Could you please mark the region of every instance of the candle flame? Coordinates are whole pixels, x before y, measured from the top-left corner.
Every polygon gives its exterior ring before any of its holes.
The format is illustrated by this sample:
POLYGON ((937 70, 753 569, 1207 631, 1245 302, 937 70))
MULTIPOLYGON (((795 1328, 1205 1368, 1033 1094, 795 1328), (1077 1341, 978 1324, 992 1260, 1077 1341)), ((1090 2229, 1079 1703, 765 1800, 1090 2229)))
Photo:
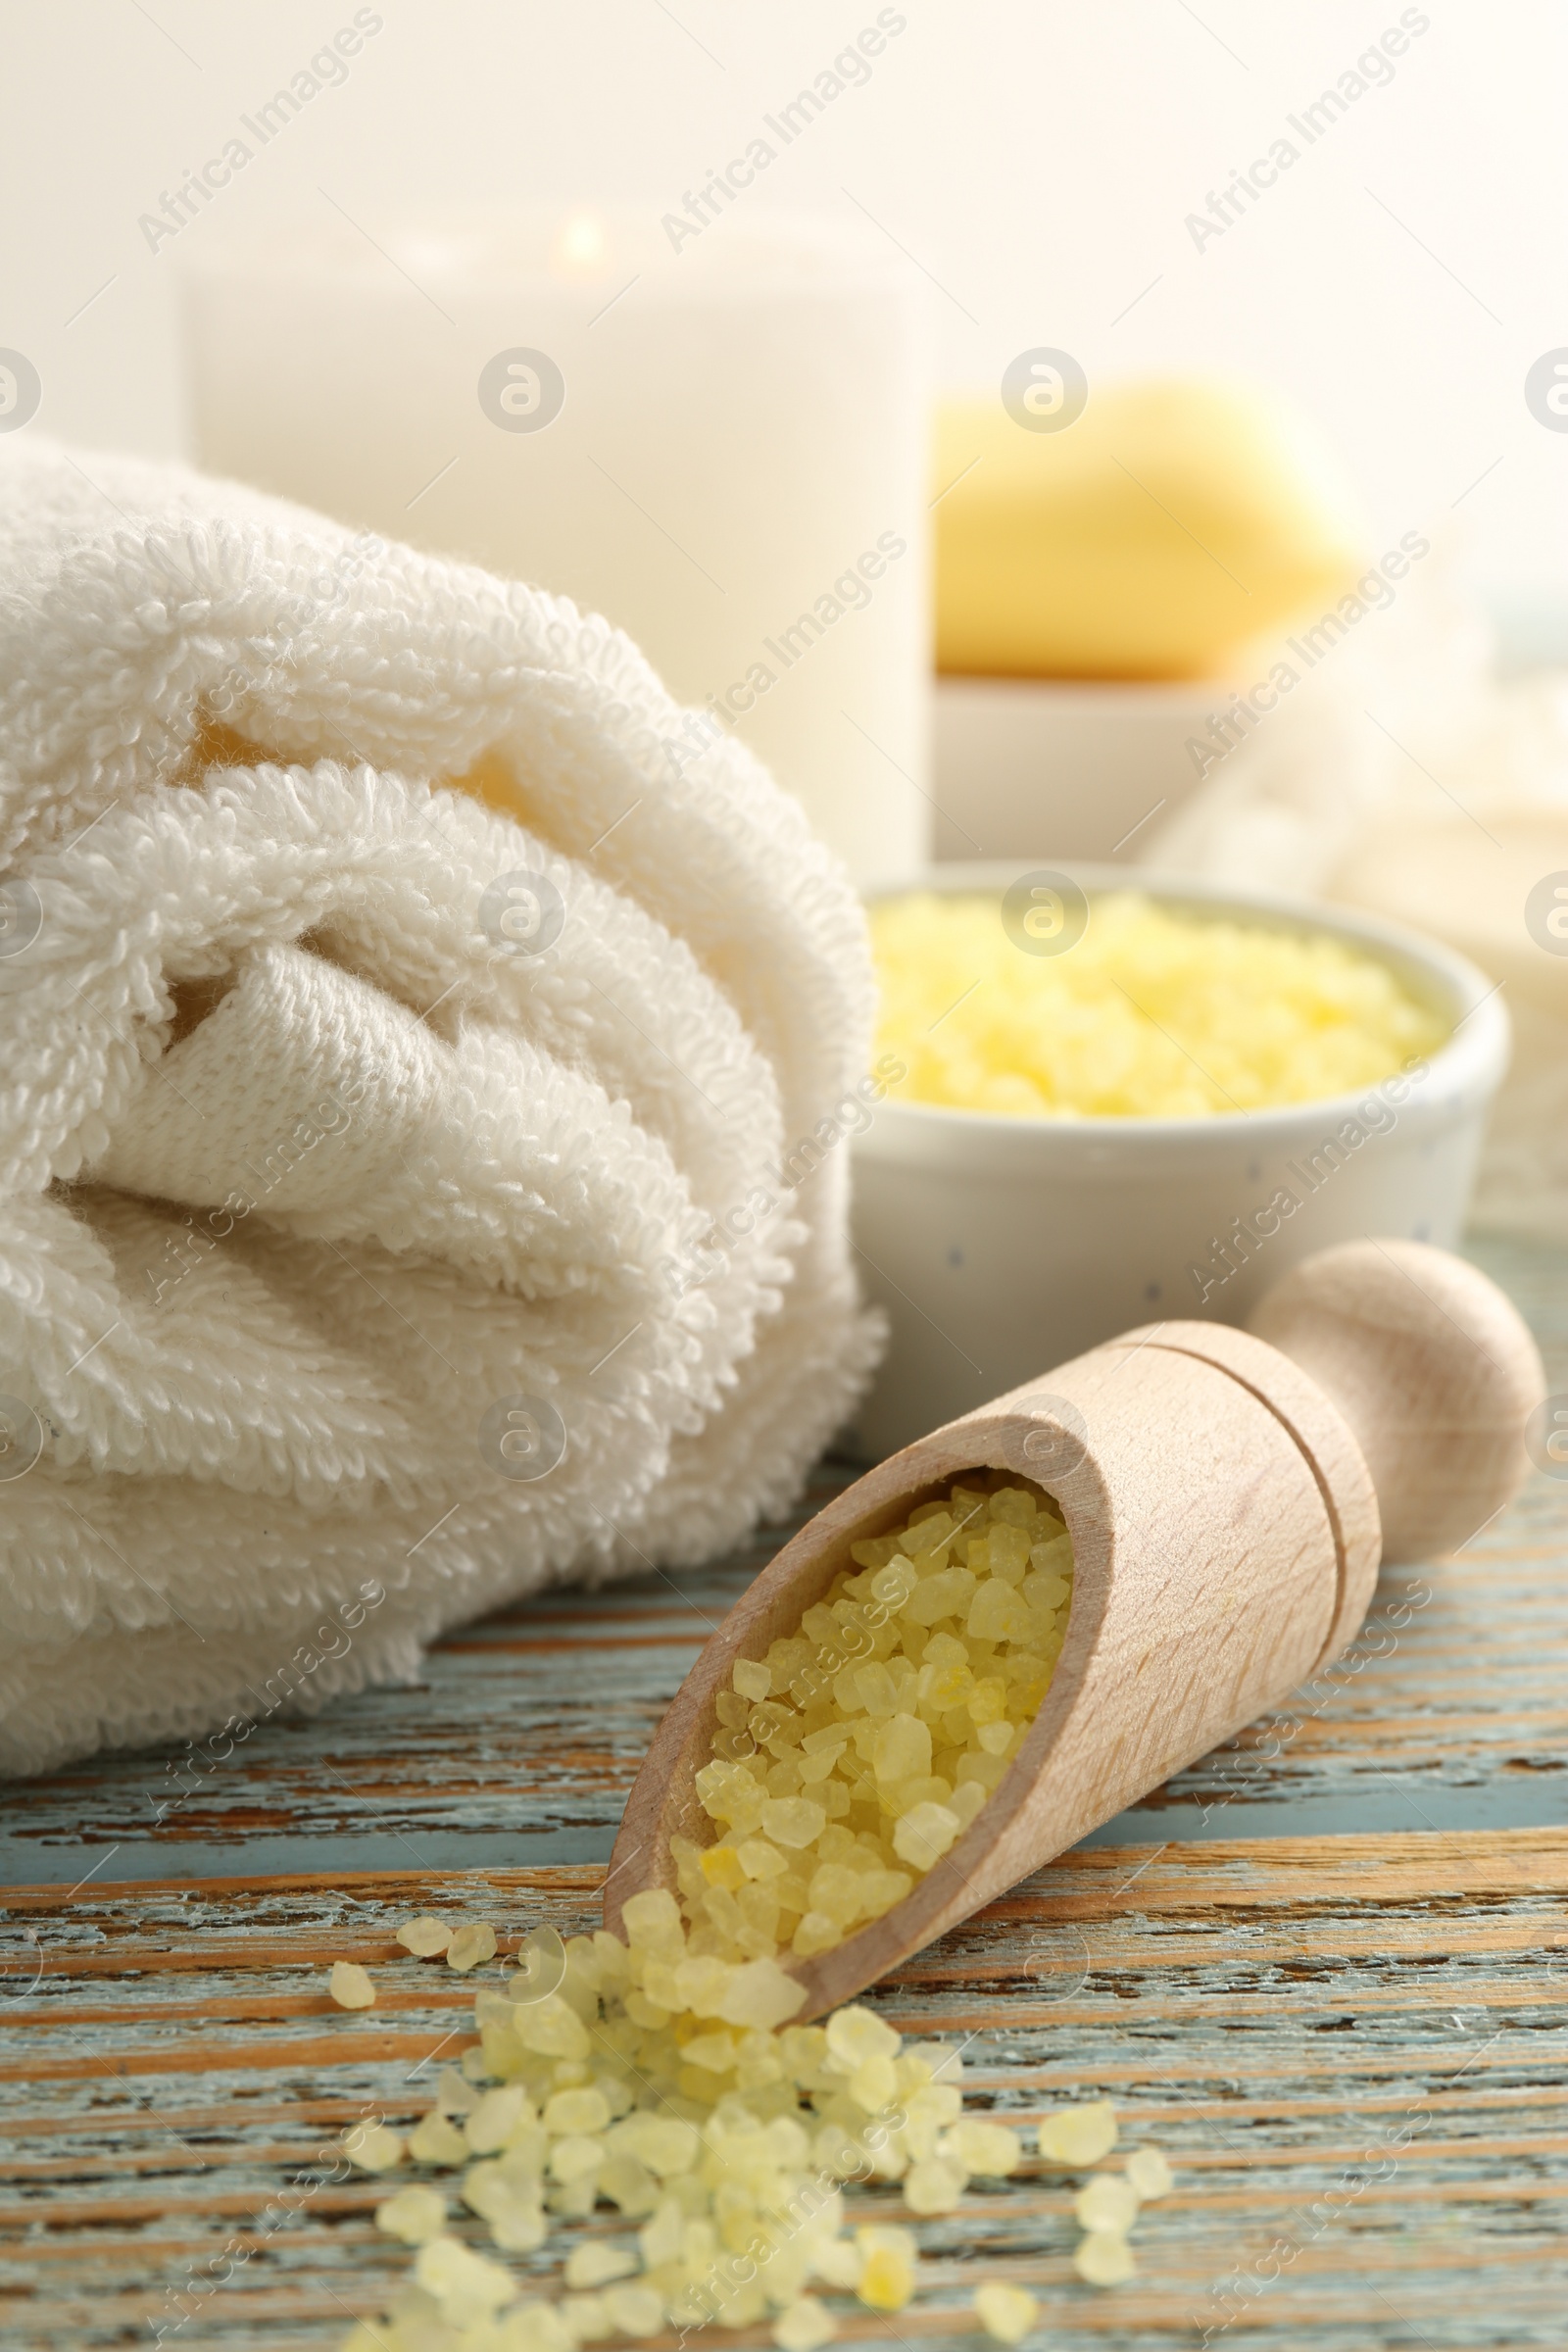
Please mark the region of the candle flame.
POLYGON ((583 282, 602 277, 609 267, 610 257, 608 241, 601 220, 592 212, 579 212, 569 217, 558 230, 550 251, 548 266, 551 275, 566 281, 583 282))

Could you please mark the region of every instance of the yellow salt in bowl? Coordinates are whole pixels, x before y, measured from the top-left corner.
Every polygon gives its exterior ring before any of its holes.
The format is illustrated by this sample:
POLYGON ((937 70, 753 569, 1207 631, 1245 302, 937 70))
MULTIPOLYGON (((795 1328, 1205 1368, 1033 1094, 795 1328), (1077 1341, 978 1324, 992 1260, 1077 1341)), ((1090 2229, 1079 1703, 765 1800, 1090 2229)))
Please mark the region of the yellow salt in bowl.
POLYGON ((1016 1117, 1204 1117, 1311 1102, 1376 1085, 1442 1045, 1449 1025, 1379 957, 1329 934, 1306 935, 1186 911, 1130 890, 1105 894, 1070 953, 1032 954, 1008 933, 994 895, 917 892, 873 906, 871 923, 881 1003, 877 1049, 906 1064, 903 1099, 1016 1117))
POLYGON ((1500 1000, 1479 970, 1438 944, 1353 911, 1141 870, 1078 865, 1051 874, 1023 867, 956 864, 932 870, 919 891, 873 897, 870 920, 887 981, 876 1052, 878 1099, 855 1124, 854 1236, 865 1284, 893 1325, 888 1357, 856 1426, 862 1451, 878 1457, 1126 1328, 1188 1317, 1243 1322, 1263 1291, 1311 1250, 1371 1233, 1454 1245, 1461 1230, 1489 1102, 1508 1063, 1509 1024, 1500 1000))

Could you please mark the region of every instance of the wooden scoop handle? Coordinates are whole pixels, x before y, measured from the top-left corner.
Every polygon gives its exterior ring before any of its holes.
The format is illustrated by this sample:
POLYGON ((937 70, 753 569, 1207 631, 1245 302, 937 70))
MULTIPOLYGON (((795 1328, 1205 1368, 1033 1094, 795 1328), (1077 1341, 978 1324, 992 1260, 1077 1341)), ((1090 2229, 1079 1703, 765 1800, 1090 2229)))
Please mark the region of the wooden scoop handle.
POLYGON ((1384 1561, 1414 1561, 1457 1547, 1496 1515, 1518 1488, 1528 1467, 1524 1439, 1526 1418, 1545 1393, 1544 1373, 1533 1338, 1511 1302, 1475 1266, 1443 1250, 1410 1241, 1369 1239, 1325 1250, 1297 1265, 1262 1299, 1248 1328, 1301 1367, 1340 1410, 1360 1446, 1378 1497, 1384 1561))

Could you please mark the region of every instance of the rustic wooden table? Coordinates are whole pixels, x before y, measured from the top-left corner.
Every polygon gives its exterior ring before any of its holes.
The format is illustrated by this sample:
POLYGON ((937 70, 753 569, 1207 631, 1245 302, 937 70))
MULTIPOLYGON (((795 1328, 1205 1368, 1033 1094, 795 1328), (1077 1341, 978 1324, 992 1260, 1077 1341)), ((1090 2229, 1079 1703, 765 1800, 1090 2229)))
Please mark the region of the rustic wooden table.
MULTIPOLYGON (((967 2037, 977 2092, 1021 2121, 1064 2095, 1113 2095, 1133 2137, 1164 2145, 1179 2171, 1175 2193, 1141 2222, 1137 2282, 1098 2293, 1071 2273, 1070 2182, 1027 2172, 922 2231, 929 2291, 894 2323, 847 2313, 847 2335, 976 2343, 963 2305, 984 2278, 1026 2280, 1042 2299, 1042 2342, 1065 2352, 1223 2343, 1229 2352, 1568 2345, 1568 1489, 1544 1478, 1451 1560, 1385 1575, 1367 1633, 1348 1659, 1278 1719, 1212 1756, 888 1981, 876 1999, 902 2028, 967 2037)), ((376 2181, 324 2185, 315 2152, 371 2102, 395 2121, 428 2106, 434 2070, 463 2048, 473 1984, 412 1968, 360 2017, 334 2009, 323 1989, 330 1960, 391 1958, 393 1925, 418 1907, 457 1903, 504 1924, 590 1924, 619 1807, 655 1722, 712 1623, 780 1538, 774 1531, 732 1564, 523 1605, 442 1643, 418 1688, 343 1702, 316 1721, 274 1724, 204 1777, 164 1754, 109 1759, 8 1793, 0 1825, 8 1888, 0 1943, 5 2106, 5 2335, 16 2349, 163 2340, 187 2352, 330 2346, 405 2274, 405 2258, 372 2229, 376 2181), (226 2244, 231 2278, 203 2298, 187 2291, 226 2244), (268 2229, 263 2210, 294 2179, 289 2219, 268 2229)), ((1555 1387, 1568 1388, 1568 1254, 1484 1240, 1474 1251, 1532 1317, 1555 1387)))

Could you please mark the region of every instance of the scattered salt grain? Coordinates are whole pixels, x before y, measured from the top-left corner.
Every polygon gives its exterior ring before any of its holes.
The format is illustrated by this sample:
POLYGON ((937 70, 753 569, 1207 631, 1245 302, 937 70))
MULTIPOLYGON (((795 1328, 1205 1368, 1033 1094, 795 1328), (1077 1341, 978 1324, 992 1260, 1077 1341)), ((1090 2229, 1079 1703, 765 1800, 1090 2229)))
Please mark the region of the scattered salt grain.
POLYGON ((1041 2157, 1046 2163, 1081 2169, 1100 2162, 1116 2144, 1117 2130, 1112 2102, 1104 2098, 1073 2107, 1051 2110, 1038 2127, 1038 2149, 1041 2157))
POLYGON ((397 1941, 415 1956, 421 1958, 434 1957, 447 1951, 453 1932, 449 1925, 428 1914, 403 1923, 397 1931, 397 1941))
POLYGON ((404 2161, 405 2144, 401 2136, 384 2125, 373 2122, 364 2122, 349 2126, 341 2135, 344 2149, 354 2163, 363 2170, 377 2173, 392 2170, 404 2161))
POLYGON ((573 2343, 593 2342, 608 2336, 613 2332, 613 2325, 602 2295, 585 2293, 566 2296, 560 2307, 560 2312, 573 2343))
MULTIPOLYGON (((458 2191, 500 2256, 530 2256, 560 2232, 614 2210, 618 2239, 568 2233, 561 2299, 522 2301, 520 2276, 451 2234, 442 2190, 426 2182, 401 2190, 377 2208, 382 2230, 418 2244, 416 2280, 383 2328, 350 2338, 364 2352, 575 2352, 578 2346, 708 2328, 771 2330, 776 2352, 820 2352, 836 2328, 812 2282, 892 2315, 915 2296, 918 2247, 909 2229, 855 2226, 854 2181, 896 2183, 912 2215, 954 2214, 971 2179, 1012 2175, 1022 2155, 1018 2134, 998 2119, 962 2113, 962 2051, 946 2043, 909 2043, 864 2001, 807 2027, 795 2023, 808 1995, 785 1961, 829 1949, 904 1899, 998 1788, 1050 1684, 1071 1602, 1071 1544, 1047 1496, 999 1473, 979 1472, 893 1535, 851 1546, 853 1563, 792 1638, 735 1668, 718 1714, 724 1744, 697 1776, 711 1841, 670 1840, 678 1890, 645 1887, 622 1905, 622 1936, 533 1931, 529 1960, 475 1992, 478 2043, 440 2075, 434 2109, 414 2128, 406 2151, 416 2163, 462 2168, 458 2191), (750 2251, 783 2213, 803 2216, 764 2262, 750 2251)), ((1079 2273, 1099 2285, 1132 2276, 1124 2226, 1169 2169, 1148 2149, 1121 2175, 1086 2185, 1079 2273)), ((1109 2101, 1054 2110, 1039 2129, 1043 2161, 1077 2169, 1100 2163, 1117 2136, 1109 2101)), ((491 1926, 418 1918, 399 1932, 405 1948, 466 1973, 497 1952, 491 1926)), ((998 2342, 1018 2343, 1037 2316, 1025 2290, 994 2282, 976 2294, 976 2317, 998 2342)), ((344 2136, 363 2171, 389 2171, 406 2154, 399 2133, 368 2121, 344 2136)))
POLYGON ((913 2298, 917 2248, 912 2233, 903 2229, 868 2227, 857 2230, 857 2243, 861 2252, 862 2266, 857 2291, 860 2301, 872 2309, 889 2313, 901 2309, 913 2298))
POLYGON ((851 2072, 869 2059, 895 2057, 901 2047, 901 2036, 870 2009, 859 2003, 839 2009, 829 2020, 826 2029, 826 2050, 842 2072, 851 2072))
MULTIPOLYGON (((574 2339, 556 2307, 534 2300, 509 2310, 498 2330, 497 2352, 574 2352, 574 2339)), ((369 2352, 388 2352, 383 2338, 369 2352)))
POLYGON ((446 2117, 434 2110, 423 2118, 408 2137, 408 2154, 417 2163, 455 2167, 466 2162, 469 2151, 465 2133, 446 2117))
POLYGON ((480 2092, 458 2068, 449 2066, 442 2069, 437 2085, 437 2109, 442 2115, 463 2117, 470 2113, 477 2103, 480 2092))
POLYGON ((639 2268, 638 2257, 627 2248, 611 2244, 601 2240, 589 2240, 575 2247, 565 2263, 564 2277, 565 2285, 572 2290, 595 2289, 636 2274, 639 2268))
POLYGON ((497 2310, 517 2297, 518 2288, 507 2269, 477 2254, 458 2240, 440 2236, 422 2247, 416 2259, 415 2275, 419 2285, 439 2303, 441 2317, 451 2328, 466 2328, 490 2319, 497 2310))
POLYGON ((994 2339, 1008 2345, 1018 2344, 1035 2325, 1039 2312, 1038 2301, 1025 2289, 999 2280, 982 2284, 974 2294, 973 2307, 982 2327, 994 2339))
POLYGON ((373 2006, 376 1998, 374 1985, 367 1971, 361 1965, 339 1960, 331 1969, 328 1987, 331 1999, 340 2007, 350 2010, 360 2010, 373 2006))
POLYGON ((968 2178, 961 2168, 941 2158, 930 2158, 914 2162, 905 2176, 901 2184, 905 2204, 910 2212, 922 2217, 950 2213, 958 2209, 968 2178))
POLYGON ((497 1947, 494 1930, 485 1922, 464 1924, 451 1937, 445 1952, 449 1968, 465 1974, 494 1957, 497 1947))
POLYGON ((837 2332, 835 2321, 825 2305, 815 2297, 805 2296, 788 2307, 773 2324, 772 2338, 780 2352, 819 2352, 819 2348, 832 2340, 837 2332))
POLYGON ((1124 2235, 1136 2220, 1141 2200, 1138 2191, 1129 2179, 1102 2173, 1092 2178, 1075 2196, 1074 2209, 1079 2226, 1087 2231, 1109 2231, 1124 2235))
POLYGON ((1146 2146, 1129 2153, 1126 2166, 1127 2176, 1141 2200, 1152 2201, 1167 2195, 1173 2186, 1173 2175, 1168 2161, 1159 2149, 1146 2146))
POLYGON ((765 2030, 782 2025, 806 2003, 806 1989, 768 1957, 761 1957, 736 1969, 718 2013, 726 2023, 765 2030))
POLYGON ((609 2286, 603 2297, 606 2312, 615 2331, 637 2337, 646 2337, 659 2333, 663 2327, 665 2315, 660 2294, 642 2283, 609 2286))
POLYGON ((376 2228, 410 2245, 421 2245, 443 2233, 447 2217, 446 2199, 437 2189, 423 2185, 410 2185, 377 2205, 374 2217, 376 2228))
POLYGON ((981 2119, 959 2120, 944 2136, 940 2151, 944 2156, 953 2158, 970 2174, 1001 2177, 1008 2176, 1017 2168, 1022 2152, 1016 2132, 1008 2127, 981 2119))
POLYGON ((1107 2287, 1125 2283, 1135 2276, 1135 2263, 1125 2235, 1117 2230, 1091 2230, 1081 2239, 1073 2257, 1074 2266, 1080 2277, 1093 2285, 1107 2287))
POLYGON ((466 2119, 465 2132, 467 2148, 472 2154, 482 2156, 502 2148, 531 2106, 524 2088, 514 2082, 484 2092, 466 2119))

